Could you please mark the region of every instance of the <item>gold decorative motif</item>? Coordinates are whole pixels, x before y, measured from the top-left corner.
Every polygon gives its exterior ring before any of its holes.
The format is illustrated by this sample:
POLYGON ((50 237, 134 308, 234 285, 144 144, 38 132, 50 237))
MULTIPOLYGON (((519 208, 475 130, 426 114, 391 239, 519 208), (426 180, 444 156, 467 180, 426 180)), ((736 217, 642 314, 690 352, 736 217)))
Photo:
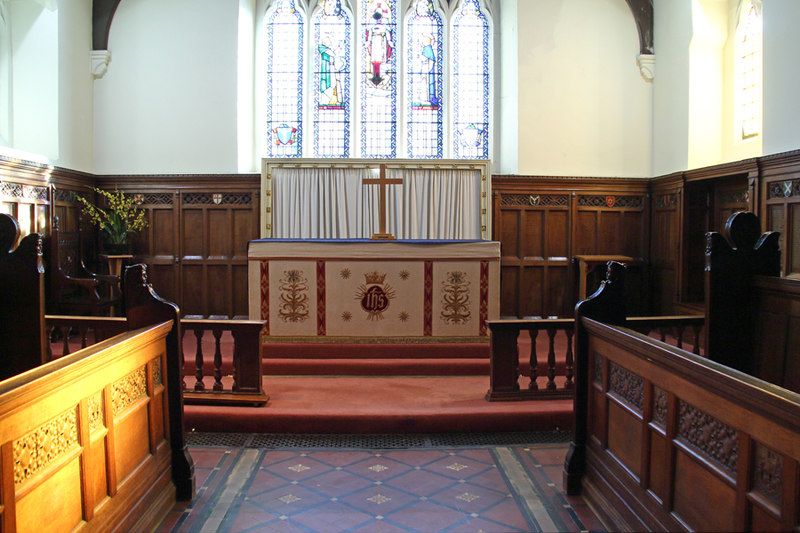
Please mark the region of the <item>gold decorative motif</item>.
POLYGON ((158 386, 163 384, 163 380, 161 364, 161 359, 162 358, 158 357, 153 360, 153 378, 154 386, 158 386))
POLYGON ((362 309, 368 313, 367 318, 370 320, 380 320, 384 318, 383 312, 387 310, 391 299, 395 298, 395 292, 393 288, 384 282, 387 274, 375 271, 365 274, 366 284, 361 284, 356 293, 356 299, 360 301, 362 309))
POLYGON ((104 427, 104 409, 101 392, 98 392, 88 398, 88 422, 90 434, 104 427))
POLYGON ((17 440, 13 442, 14 472, 15 485, 19 485, 29 479, 57 458, 67 452, 78 444, 77 410, 73 407, 17 440))
POLYGON ((350 278, 351 274, 351 273, 350 269, 346 268, 345 268, 340 271, 340 277, 345 280, 350 278))
POLYGON ((146 378, 145 367, 143 366, 117 381, 112 386, 112 411, 115 415, 122 412, 135 402, 147 394, 146 387, 146 378))
POLYGON ((443 308, 441 314, 441 319, 448 324, 461 324, 466 323, 470 318, 469 303, 469 287, 470 283, 467 279, 466 273, 461 271, 453 271, 447 273, 446 280, 442 282, 442 300, 443 308))
POLYGON ((349 322, 352 318, 352 313, 348 311, 344 311, 343 313, 342 311, 341 317, 342 321, 347 322, 349 322))
POLYGON ((409 271, 404 269, 405 270, 401 270, 399 274, 399 278, 404 281, 407 281, 410 277, 410 273, 409 271))
POLYGON ((307 320, 309 315, 308 302, 308 283, 307 278, 303 277, 303 272, 299 270, 284 271, 284 278, 280 280, 279 290, 281 291, 280 296, 279 317, 285 322, 301 322, 307 320))
POLYGON ((406 322, 410 319, 410 314, 406 311, 401 311, 398 316, 398 319, 402 322, 406 322))

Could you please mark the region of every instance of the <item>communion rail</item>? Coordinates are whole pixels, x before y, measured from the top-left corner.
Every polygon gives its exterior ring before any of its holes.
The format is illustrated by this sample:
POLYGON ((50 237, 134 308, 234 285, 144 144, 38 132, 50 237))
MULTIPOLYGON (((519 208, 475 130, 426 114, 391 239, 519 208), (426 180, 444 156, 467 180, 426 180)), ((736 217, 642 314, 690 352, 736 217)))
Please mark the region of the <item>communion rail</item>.
MULTIPOLYGON (((489 401, 507 401, 567 398, 574 397, 574 362, 573 341, 575 321, 573 317, 554 319, 510 319, 489 321, 490 337, 490 388, 485 397, 489 401), (531 339, 526 368, 520 365, 519 338, 522 331, 528 331, 531 339), (537 348, 540 332, 547 345, 546 355, 540 359, 537 348), (559 344, 559 335, 565 337, 566 343, 563 355, 557 353, 556 348, 559 344), (521 378, 529 380, 526 388, 520 386, 521 378)), ((693 353, 700 355, 700 337, 704 322, 704 316, 675 316, 627 317, 627 327, 641 333, 683 348, 688 333, 693 353)))
MULTIPOLYGON (((181 343, 184 399, 185 403, 210 405, 231 404, 243 404, 262 405, 269 401, 262 388, 262 378, 259 335, 263 325, 262 321, 234 320, 181 319, 181 330, 184 338, 181 343), (190 331, 196 340, 193 358, 187 357, 184 340, 190 331), (223 336, 227 331, 233 339, 232 354, 222 352, 223 336), (213 353, 207 353, 204 338, 208 334, 213 340, 213 353), (188 372, 194 377, 194 383, 187 384, 188 372)), ((76 350, 84 348, 125 331, 126 327, 125 317, 100 317, 45 315, 46 327, 51 340, 50 351, 50 360, 67 355, 76 350)))

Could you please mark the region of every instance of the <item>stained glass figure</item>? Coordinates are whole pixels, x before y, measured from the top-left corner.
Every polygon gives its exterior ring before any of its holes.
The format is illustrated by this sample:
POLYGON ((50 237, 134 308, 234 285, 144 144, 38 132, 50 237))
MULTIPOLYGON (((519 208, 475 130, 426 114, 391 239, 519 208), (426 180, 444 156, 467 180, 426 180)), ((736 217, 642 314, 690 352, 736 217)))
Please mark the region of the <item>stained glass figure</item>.
POLYGON ((406 78, 405 82, 407 103, 406 108, 407 143, 408 156, 412 158, 441 158, 443 151, 443 107, 442 103, 443 83, 443 24, 441 15, 435 10, 432 0, 416 0, 406 20, 407 43, 406 54, 406 78))
POLYGON ((397 122, 396 103, 397 99, 396 66, 396 0, 361 0, 361 25, 363 33, 361 48, 360 88, 361 98, 361 157, 389 158, 396 157, 396 136, 397 122))
POLYGON ((313 31, 314 71, 313 82, 315 98, 313 108, 314 136, 314 156, 319 157, 349 157, 350 113, 351 108, 350 89, 351 55, 350 16, 343 8, 340 0, 324 0, 313 16, 313 31))
POLYGON ((488 19, 478 0, 461 0, 453 20, 452 33, 453 74, 452 78, 453 92, 453 157, 464 159, 488 158, 489 150, 489 28, 488 19))
POLYGON ((267 118, 266 131, 266 153, 271 157, 300 157, 302 153, 303 66, 304 16, 295 6, 295 0, 277 0, 266 14, 266 44, 269 75, 266 82, 266 114, 267 118))

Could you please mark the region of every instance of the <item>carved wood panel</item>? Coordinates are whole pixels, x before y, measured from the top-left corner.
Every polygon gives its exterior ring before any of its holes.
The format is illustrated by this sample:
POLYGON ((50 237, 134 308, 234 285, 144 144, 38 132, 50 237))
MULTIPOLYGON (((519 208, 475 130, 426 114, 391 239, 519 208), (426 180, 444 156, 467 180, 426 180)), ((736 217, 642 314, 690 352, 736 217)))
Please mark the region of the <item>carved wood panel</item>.
POLYGON ((258 177, 205 176, 192 179, 182 177, 170 188, 165 188, 163 182, 170 182, 169 177, 162 177, 162 183, 156 184, 117 177, 105 187, 118 185, 127 192, 141 195, 141 206, 147 210, 148 228, 137 238, 134 249, 137 259, 149 265, 151 281, 156 291, 164 298, 178 304, 184 317, 245 318, 248 314, 247 275, 247 246, 249 241, 258 238, 258 177))
POLYGON ((649 226, 648 180, 605 180, 601 178, 562 179, 550 178, 494 177, 493 182, 493 238, 501 242, 501 316, 527 316, 556 317, 572 316, 577 293, 572 257, 576 255, 614 254, 642 258, 648 257, 649 226))

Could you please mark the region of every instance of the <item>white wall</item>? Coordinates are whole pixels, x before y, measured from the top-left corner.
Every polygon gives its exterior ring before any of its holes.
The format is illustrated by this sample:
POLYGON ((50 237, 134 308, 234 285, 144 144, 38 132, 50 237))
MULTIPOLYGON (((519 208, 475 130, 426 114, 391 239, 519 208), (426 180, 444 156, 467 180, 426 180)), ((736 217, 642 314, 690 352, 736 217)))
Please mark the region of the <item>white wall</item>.
POLYGON ((239 4, 237 0, 127 0, 120 3, 113 20, 109 41, 111 59, 107 74, 95 82, 95 109, 94 132, 95 170, 96 174, 183 173, 222 173, 237 172, 237 35, 239 4))
POLYGON ((636 63, 639 47, 638 33, 632 12, 624 0, 527 0, 518 2, 519 40, 518 92, 519 124, 518 134, 519 174, 647 177, 651 174, 652 116, 652 85, 642 78, 636 63))
POLYGON ((653 175, 661 175, 686 169, 688 162, 689 96, 689 50, 692 34, 692 13, 690 0, 654 0, 654 49, 656 57, 656 74, 654 82, 653 115, 653 175))
POLYGON ((800 17, 800 0, 765 0, 763 4, 764 50, 764 85, 763 150, 764 154, 779 153, 800 148, 800 61, 797 56, 800 51, 800 33, 797 28, 800 17))
POLYGON ((59 91, 58 98, 59 118, 58 125, 59 157, 56 164, 63 167, 89 172, 94 171, 93 144, 93 79, 90 66, 90 57, 92 29, 91 24, 92 0, 60 0, 58 9, 59 63, 59 91))
POLYGON ((11 88, 13 112, 12 135, 14 149, 42 155, 55 161, 59 156, 58 133, 59 95, 59 57, 58 42, 59 32, 57 11, 44 8, 38 3, 22 1, 8 3, 12 23, 11 36, 13 54, 11 80, 11 88))

